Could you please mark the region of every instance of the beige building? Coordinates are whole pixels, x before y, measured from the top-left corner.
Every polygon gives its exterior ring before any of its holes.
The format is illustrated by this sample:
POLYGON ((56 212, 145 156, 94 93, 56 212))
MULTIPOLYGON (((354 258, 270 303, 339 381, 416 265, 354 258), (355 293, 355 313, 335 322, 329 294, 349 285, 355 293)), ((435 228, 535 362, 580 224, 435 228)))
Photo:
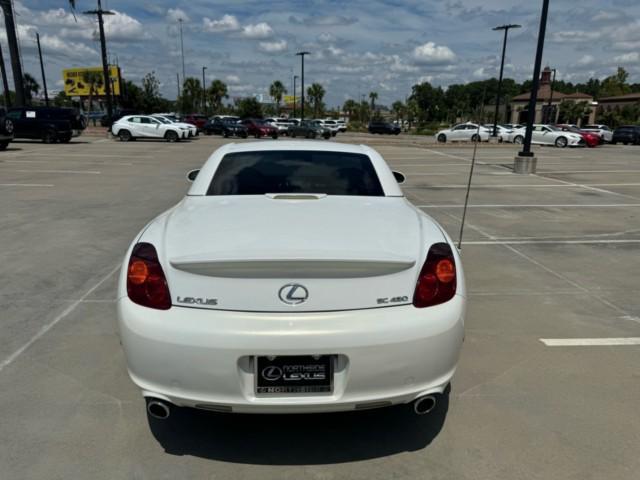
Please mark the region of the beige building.
MULTIPOLYGON (((570 94, 567 94, 552 90, 551 85, 551 79, 552 71, 549 67, 545 67, 541 74, 536 106, 536 111, 534 123, 558 123, 559 115, 559 106, 563 101, 586 102, 592 107, 591 112, 579 121, 579 125, 594 123, 596 112, 594 98, 590 95, 578 92, 570 94)), ((531 93, 525 93, 512 98, 510 105, 510 123, 517 123, 521 124, 526 123, 527 119, 529 102, 531 93)))

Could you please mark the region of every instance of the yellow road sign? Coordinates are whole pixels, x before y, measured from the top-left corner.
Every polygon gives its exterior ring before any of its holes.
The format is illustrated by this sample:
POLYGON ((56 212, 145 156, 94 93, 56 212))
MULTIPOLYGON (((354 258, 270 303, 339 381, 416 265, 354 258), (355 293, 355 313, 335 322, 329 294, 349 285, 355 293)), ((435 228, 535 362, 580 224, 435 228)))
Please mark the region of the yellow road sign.
MULTIPOLYGON (((64 92, 68 96, 90 96, 92 87, 91 78, 91 74, 96 74, 93 85, 93 96, 101 96, 105 95, 105 89, 103 71, 102 67, 81 67, 77 68, 63 69, 64 92)), ((120 76, 119 67, 113 65, 109 67, 109 74, 112 87, 112 94, 117 96, 120 95, 120 76)))

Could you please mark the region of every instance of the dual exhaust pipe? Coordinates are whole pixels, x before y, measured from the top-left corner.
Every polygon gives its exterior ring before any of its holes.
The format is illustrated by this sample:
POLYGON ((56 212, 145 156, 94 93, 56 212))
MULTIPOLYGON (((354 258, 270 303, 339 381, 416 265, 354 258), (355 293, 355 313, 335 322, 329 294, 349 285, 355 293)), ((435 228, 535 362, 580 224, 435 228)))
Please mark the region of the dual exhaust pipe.
MULTIPOLYGON (((171 409, 172 405, 170 403, 160 399, 154 398, 150 398, 147 402, 147 412, 152 417, 159 420, 165 420, 169 418, 171 414, 171 409)), ((416 415, 424 415, 429 413, 434 410, 437 404, 436 397, 433 395, 426 395, 421 397, 420 397, 413 401, 413 408, 416 415)))

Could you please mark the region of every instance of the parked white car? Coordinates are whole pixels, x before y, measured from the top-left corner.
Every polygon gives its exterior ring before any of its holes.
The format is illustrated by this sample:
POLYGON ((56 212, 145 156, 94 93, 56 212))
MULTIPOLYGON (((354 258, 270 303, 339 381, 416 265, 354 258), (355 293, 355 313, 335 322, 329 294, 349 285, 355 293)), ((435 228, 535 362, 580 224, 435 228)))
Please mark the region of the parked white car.
POLYGON ((193 137, 199 134, 196 126, 188 123, 180 122, 176 120, 166 116, 158 114, 153 114, 152 117, 158 119, 163 123, 169 122, 177 126, 183 130, 186 130, 188 134, 187 137, 193 137))
POLYGON ((267 118, 263 121, 276 128, 277 128, 279 135, 286 135, 288 131, 290 124, 288 120, 284 118, 267 118))
POLYGON ((146 397, 148 415, 165 420, 177 405, 213 411, 249 413, 291 413, 349 411, 408 403, 418 415, 432 411, 454 375, 464 336, 466 292, 461 260, 453 241, 433 219, 407 201, 399 185, 405 177, 391 170, 379 153, 366 146, 310 141, 228 143, 215 151, 201 169, 188 173, 193 183, 185 199, 150 222, 134 239, 125 257, 117 292, 117 317, 130 377, 146 397))
POLYGON ((466 123, 462 124, 458 124, 451 128, 439 131, 436 135, 436 140, 441 143, 449 141, 488 141, 490 133, 485 127, 472 123, 466 123))
MULTIPOLYGON (((534 124, 532 134, 532 144, 547 145, 553 145, 557 147, 562 148, 569 146, 586 146, 586 142, 580 134, 560 130, 552 125, 538 124, 534 124)), ((526 128, 521 129, 515 130, 512 134, 512 142, 518 144, 523 144, 526 132, 526 128)))
POLYGON ((347 126, 345 120, 336 120, 337 126, 338 124, 339 131, 343 133, 347 131, 347 126))
POLYGON ((589 132, 593 132, 599 134, 605 143, 610 143, 613 138, 613 132, 607 125, 597 124, 595 125, 586 125, 580 128, 581 130, 589 132))
POLYGON ((519 128, 512 129, 498 134, 498 138, 499 142, 512 143, 522 143, 526 132, 526 127, 517 127, 519 128))
POLYGON ((164 123, 159 120, 151 116, 141 115, 129 115, 121 118, 112 125, 112 133, 122 141, 127 141, 138 138, 155 138, 164 139, 170 142, 175 142, 188 137, 188 131, 181 128, 172 123, 164 123))

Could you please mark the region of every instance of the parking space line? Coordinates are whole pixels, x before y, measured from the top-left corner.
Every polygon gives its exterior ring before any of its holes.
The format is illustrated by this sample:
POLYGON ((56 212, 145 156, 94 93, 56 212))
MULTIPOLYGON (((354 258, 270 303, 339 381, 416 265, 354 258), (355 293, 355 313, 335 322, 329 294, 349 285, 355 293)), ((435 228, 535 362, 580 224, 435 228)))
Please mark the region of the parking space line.
MULTIPOLYGON (((579 184, 572 182, 566 181, 551 177, 543 176, 545 175, 534 174, 535 176, 553 181, 569 186, 575 186, 589 190, 594 191, 601 193, 612 194, 610 195, 620 196, 637 200, 640 198, 633 196, 619 193, 604 189, 597 188, 589 185, 583 184, 579 184)), ((615 186, 620 186, 624 186, 624 184, 616 184, 615 186)), ((614 184, 609 184, 609 186, 614 186, 614 184)))
MULTIPOLYGON (((467 208, 615 208, 640 207, 640 203, 636 204, 478 204, 468 205, 467 208)), ((464 208, 464 204, 427 204, 425 205, 415 205, 419 208, 464 208)))
POLYGON ((11 183, 8 183, 4 184, 0 184, 0 187, 54 187, 54 185, 52 184, 23 184, 11 183))
POLYGON ((133 166, 133 163, 120 162, 102 161, 88 161, 77 159, 79 160, 68 159, 70 160, 57 160, 53 162, 46 160, 4 160, 0 162, 1 163, 26 164, 32 163, 43 164, 49 164, 55 163, 56 165, 60 163, 75 162, 80 162, 84 164, 95 164, 111 166, 133 166))
POLYGON ((67 170, 34 170, 18 169, 13 170, 2 170, 6 172, 29 173, 44 173, 67 174, 84 174, 97 175, 102 173, 99 171, 89 171, 67 170))
POLYGON ((497 240, 477 241, 464 241, 463 245, 517 245, 540 244, 622 244, 629 243, 627 244, 640 243, 640 239, 589 239, 567 240, 539 240, 535 239, 525 240, 503 240, 495 239, 497 240))
POLYGON ((72 312, 90 295, 95 291, 114 274, 121 268, 119 263, 115 268, 111 269, 108 274, 103 277, 83 294, 80 298, 67 307, 50 322, 45 325, 23 345, 6 358, 0 363, 0 373, 5 368, 10 365, 23 353, 32 345, 58 323, 66 317, 72 312))
POLYGON ((636 173, 640 174, 640 169, 630 169, 626 170, 569 170, 551 171, 553 170, 545 171, 537 171, 538 174, 563 174, 586 173, 636 173))
POLYGON ((576 338, 554 339, 539 338, 540 341, 547 346, 552 347, 584 346, 631 346, 640 345, 640 337, 623 337, 619 338, 576 338))

